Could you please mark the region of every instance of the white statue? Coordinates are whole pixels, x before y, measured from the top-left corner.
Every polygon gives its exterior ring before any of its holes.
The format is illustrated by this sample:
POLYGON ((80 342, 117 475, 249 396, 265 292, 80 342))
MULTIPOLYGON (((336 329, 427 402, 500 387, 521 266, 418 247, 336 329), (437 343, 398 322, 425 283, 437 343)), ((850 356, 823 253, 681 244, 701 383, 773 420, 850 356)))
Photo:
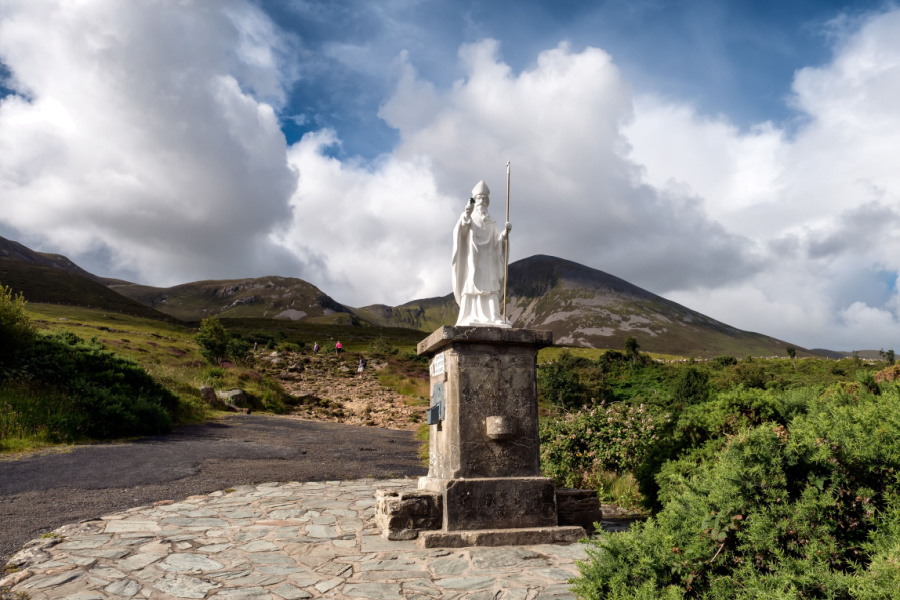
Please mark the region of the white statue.
POLYGON ((472 198, 454 228, 453 237, 452 282, 455 298, 461 308, 456 326, 488 326, 509 328, 510 324, 503 318, 500 303, 500 292, 503 282, 505 267, 504 241, 507 240, 511 225, 507 222, 503 230, 499 230, 488 212, 490 190, 482 179, 472 190, 472 198))

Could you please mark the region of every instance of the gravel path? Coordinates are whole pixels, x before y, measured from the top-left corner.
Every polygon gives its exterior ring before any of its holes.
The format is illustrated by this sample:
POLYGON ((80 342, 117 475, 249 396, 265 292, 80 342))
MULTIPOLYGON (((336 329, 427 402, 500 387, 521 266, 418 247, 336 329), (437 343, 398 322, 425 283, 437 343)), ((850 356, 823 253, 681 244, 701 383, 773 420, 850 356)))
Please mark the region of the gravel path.
POLYGON ((78 446, 64 452, 52 451, 24 457, 0 459, 0 566, 27 542, 65 524, 99 518, 112 512, 165 500, 178 501, 192 495, 268 481, 316 481, 417 476, 427 473, 417 459, 418 442, 411 432, 317 422, 281 417, 254 415, 233 415, 209 424, 179 427, 172 434, 125 443, 78 446))

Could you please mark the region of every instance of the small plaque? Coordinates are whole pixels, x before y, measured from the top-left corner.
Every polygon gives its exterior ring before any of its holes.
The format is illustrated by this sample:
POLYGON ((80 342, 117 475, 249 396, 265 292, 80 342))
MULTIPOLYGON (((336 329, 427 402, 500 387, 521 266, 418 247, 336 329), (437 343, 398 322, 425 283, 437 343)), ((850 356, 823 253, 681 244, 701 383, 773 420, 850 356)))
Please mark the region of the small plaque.
POLYGON ((435 355, 430 365, 430 376, 436 376, 444 374, 445 368, 444 353, 442 352, 435 355))
POLYGON ((437 424, 444 419, 444 382, 439 382, 434 384, 432 391, 431 405, 427 412, 427 424, 432 425, 437 424))

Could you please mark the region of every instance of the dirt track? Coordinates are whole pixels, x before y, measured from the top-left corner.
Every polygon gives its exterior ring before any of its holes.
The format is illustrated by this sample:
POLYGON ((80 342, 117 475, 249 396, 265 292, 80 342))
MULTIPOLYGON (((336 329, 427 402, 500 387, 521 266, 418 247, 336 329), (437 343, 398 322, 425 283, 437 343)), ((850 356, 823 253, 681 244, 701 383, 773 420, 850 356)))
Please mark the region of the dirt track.
POLYGON ((63 453, 53 451, 14 459, 0 458, 0 566, 27 541, 64 524, 97 517, 119 510, 163 500, 176 500, 233 486, 271 481, 341 480, 363 477, 395 477, 424 475, 426 471, 417 460, 418 443, 411 432, 317 422, 283 417, 234 415, 209 424, 180 427, 172 434, 125 443, 80 446, 63 453))

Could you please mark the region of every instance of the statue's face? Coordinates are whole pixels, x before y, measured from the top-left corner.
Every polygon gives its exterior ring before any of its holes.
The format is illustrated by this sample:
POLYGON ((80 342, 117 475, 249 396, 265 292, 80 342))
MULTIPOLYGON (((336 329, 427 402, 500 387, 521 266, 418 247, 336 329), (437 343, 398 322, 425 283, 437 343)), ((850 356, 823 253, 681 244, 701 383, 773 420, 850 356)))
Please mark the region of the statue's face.
POLYGON ((486 211, 489 205, 489 196, 485 195, 476 195, 475 198, 475 209, 481 209, 482 211, 486 211))

